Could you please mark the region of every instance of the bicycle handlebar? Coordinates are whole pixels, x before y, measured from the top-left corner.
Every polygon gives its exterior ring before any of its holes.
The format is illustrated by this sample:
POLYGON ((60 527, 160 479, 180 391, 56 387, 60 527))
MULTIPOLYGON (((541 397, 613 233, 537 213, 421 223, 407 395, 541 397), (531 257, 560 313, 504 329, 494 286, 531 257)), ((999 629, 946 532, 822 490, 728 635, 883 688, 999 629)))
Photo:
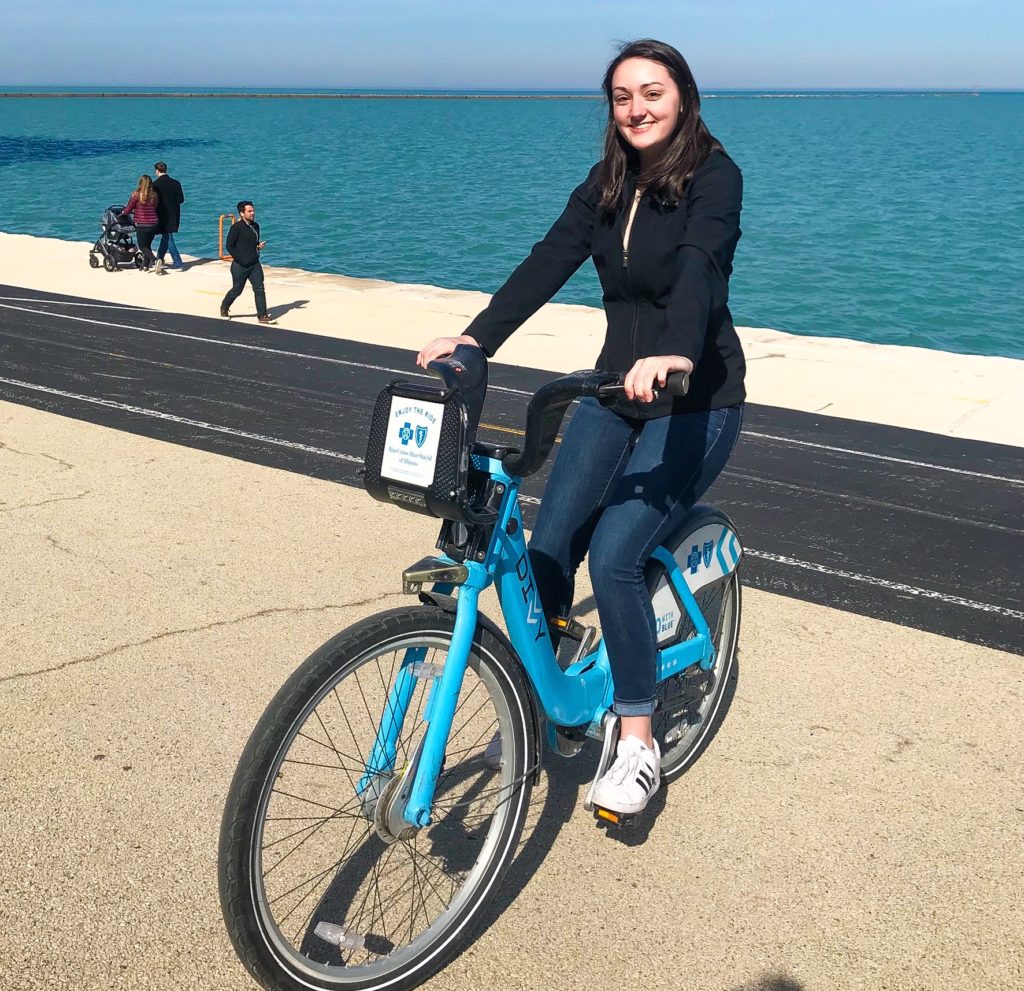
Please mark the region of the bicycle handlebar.
MULTIPOLYGON (((526 477, 538 471, 550 453, 568 406, 578 398, 592 397, 601 402, 613 400, 623 393, 622 377, 615 373, 585 369, 554 380, 541 387, 531 399, 528 408, 523 451, 510 453, 503 458, 502 467, 511 475, 526 477)), ((688 392, 689 376, 684 372, 676 372, 668 375, 663 392, 676 397, 683 397, 688 392)))

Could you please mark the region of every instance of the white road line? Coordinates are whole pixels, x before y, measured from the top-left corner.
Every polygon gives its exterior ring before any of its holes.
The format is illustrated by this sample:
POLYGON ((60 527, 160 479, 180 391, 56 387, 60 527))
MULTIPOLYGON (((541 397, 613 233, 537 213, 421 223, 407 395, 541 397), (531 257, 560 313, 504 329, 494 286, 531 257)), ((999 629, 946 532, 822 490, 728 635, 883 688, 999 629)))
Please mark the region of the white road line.
POLYGON ((1004 482, 1015 485, 1024 485, 1024 479, 1012 478, 901 458, 857 450, 849 449, 746 430, 743 430, 742 436, 769 440, 799 446, 819 449, 901 464, 960 474, 973 477, 1004 482))
POLYGON ((364 460, 358 457, 329 450, 223 426, 105 399, 87 396, 8 378, 0 377, 0 384, 5 384, 114 409, 230 435, 362 465, 364 460))
POLYGON ((829 568, 825 566, 768 552, 744 548, 744 553, 756 558, 762 559, 853 581, 861 582, 884 588, 925 598, 940 600, 946 603, 997 614, 1016 619, 1024 619, 1024 612, 917 587, 851 572, 829 568))
MULTIPOLYGON (((136 311, 158 313, 164 313, 151 307, 132 306, 119 304, 104 304, 100 303, 44 299, 24 297, 12 297, 0 296, 0 302, 26 302, 41 305, 55 305, 84 307, 125 311, 136 311)), ((33 311, 45 313, 49 311, 33 311)))
MULTIPOLYGON (((243 431, 145 408, 56 389, 0 376, 0 383, 70 399, 199 428, 362 465, 365 460, 358 457, 255 433, 243 431)), ((825 566, 751 548, 744 548, 744 553, 757 558, 918 596, 1017 619, 1024 619, 1024 612, 861 574, 829 568, 825 566)), ((540 499, 520 493, 520 502, 539 506, 540 499)))
MULTIPOLYGON (((269 348, 233 341, 215 339, 156 329, 97 320, 65 314, 42 311, 11 305, 0 301, 2 308, 107 327, 138 331, 144 333, 248 350, 275 356, 295 357, 306 360, 324 362, 399 375, 433 379, 434 376, 421 372, 304 353, 269 348)), ((799 446, 814 448, 901 464, 1024 486, 1024 480, 878 454, 859 450, 843 448, 752 431, 743 431, 743 436, 799 446)), ((488 390, 532 398, 532 392, 489 384, 488 390)))
MULTIPOLYGON (((224 340, 150 328, 98 320, 66 314, 31 309, 0 302, 1 308, 106 327, 138 331, 142 333, 258 352, 277 357, 284 356, 390 373, 396 375, 418 377, 436 381, 435 376, 422 372, 323 356, 270 348, 234 341, 224 340)), ((489 390, 528 397, 532 396, 531 392, 505 387, 490 385, 489 390)))

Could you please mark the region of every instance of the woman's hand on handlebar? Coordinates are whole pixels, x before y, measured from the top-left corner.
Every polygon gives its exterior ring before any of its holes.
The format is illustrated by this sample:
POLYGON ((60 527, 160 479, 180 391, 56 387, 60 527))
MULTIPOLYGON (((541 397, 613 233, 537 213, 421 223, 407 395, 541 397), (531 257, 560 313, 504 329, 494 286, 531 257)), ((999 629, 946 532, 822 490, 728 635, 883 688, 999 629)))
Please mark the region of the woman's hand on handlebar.
POLYGON ((623 379, 624 392, 627 398, 649 403, 655 398, 655 390, 665 387, 667 378, 671 373, 680 371, 690 374, 693 370, 693 362, 688 358, 677 355, 659 355, 638 359, 623 379))
POLYGON ((427 344, 417 355, 416 364, 425 369, 431 361, 448 356, 460 345, 467 345, 479 347, 478 342, 468 334, 455 337, 442 337, 436 338, 427 344))

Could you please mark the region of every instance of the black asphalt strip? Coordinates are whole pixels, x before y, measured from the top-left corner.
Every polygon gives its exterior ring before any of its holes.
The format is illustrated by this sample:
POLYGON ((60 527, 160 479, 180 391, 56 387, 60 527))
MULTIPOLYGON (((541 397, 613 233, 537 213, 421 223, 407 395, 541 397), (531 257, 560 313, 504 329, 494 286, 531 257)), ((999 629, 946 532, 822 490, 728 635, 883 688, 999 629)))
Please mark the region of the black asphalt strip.
MULTIPOLYGON (((707 497, 732 515, 747 549, 742 578, 749 586, 1024 655, 1024 449, 764 406, 747 405, 742 438, 729 465, 707 497)), ((0 399, 263 465, 357 486, 370 410, 377 393, 390 378, 417 375, 408 351, 242 323, 146 310, 0 285, 0 399)), ((493 363, 482 439, 515 444, 529 394, 556 374, 493 363)), ((523 494, 537 500, 546 478, 546 471, 526 482, 523 494)), ((536 505, 525 505, 528 524, 536 505)))

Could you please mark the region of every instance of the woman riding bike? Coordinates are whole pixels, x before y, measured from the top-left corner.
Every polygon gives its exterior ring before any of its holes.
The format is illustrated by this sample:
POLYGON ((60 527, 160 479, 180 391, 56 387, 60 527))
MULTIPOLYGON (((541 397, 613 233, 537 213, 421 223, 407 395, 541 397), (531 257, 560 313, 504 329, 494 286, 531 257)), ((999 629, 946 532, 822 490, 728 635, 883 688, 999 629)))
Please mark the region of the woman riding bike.
POLYGON ((603 158, 571 195, 563 214, 460 337, 435 338, 417 355, 422 368, 463 344, 481 347, 488 356, 563 286, 586 259, 592 258, 601 282, 608 327, 597 368, 624 375, 625 397, 610 407, 584 399, 567 429, 540 507, 529 550, 543 606, 549 617, 568 615, 573 603, 575 574, 588 550, 593 590, 612 669, 620 734, 616 759, 593 791, 594 803, 623 815, 641 812, 660 785, 661 754, 652 734, 657 650, 656 622, 643 572, 651 552, 674 530, 723 469, 740 433, 744 397, 744 355, 726 302, 734 252, 740 233, 742 174, 700 118, 700 98, 689 67, 678 50, 660 41, 642 40, 625 45, 606 70, 603 87, 609 106, 603 158), (690 373, 689 393, 681 399, 659 394, 671 372, 690 373))

